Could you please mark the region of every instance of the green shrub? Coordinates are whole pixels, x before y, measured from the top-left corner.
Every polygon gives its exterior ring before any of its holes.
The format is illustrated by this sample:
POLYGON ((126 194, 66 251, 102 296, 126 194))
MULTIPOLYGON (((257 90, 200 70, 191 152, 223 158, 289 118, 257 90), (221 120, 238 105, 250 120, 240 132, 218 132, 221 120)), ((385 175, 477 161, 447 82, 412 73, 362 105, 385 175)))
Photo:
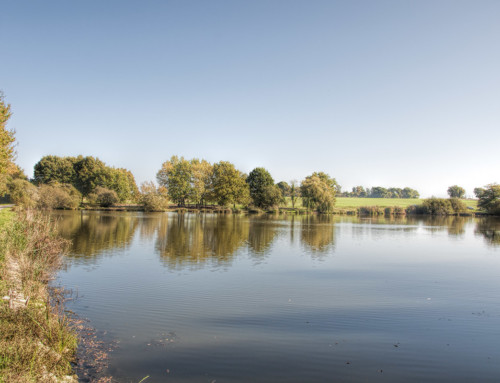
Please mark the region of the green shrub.
POLYGON ((94 190, 93 194, 95 194, 95 201, 99 206, 104 207, 109 207, 117 203, 119 200, 117 193, 113 190, 98 186, 94 190))
POLYGON ((467 211, 467 207, 464 202, 457 198, 444 199, 431 197, 433 198, 425 199, 420 207, 421 213, 425 214, 434 215, 446 215, 459 214, 467 211))
POLYGON ((382 215, 386 214, 384 208, 376 206, 364 206, 358 208, 358 214, 362 216, 367 216, 365 215, 372 216, 382 215))
POLYGON ((145 211, 163 211, 167 210, 169 206, 169 202, 167 192, 165 188, 161 187, 157 188, 153 182, 146 182, 141 185, 141 192, 140 201, 143 206, 145 211))
POLYGON ((33 207, 36 205, 38 198, 38 192, 37 187, 25 180, 21 179, 16 179, 8 184, 8 188, 9 198, 11 203, 27 208, 33 207))
POLYGON ((494 184, 489 184, 483 190, 479 197, 478 206, 480 208, 491 214, 500 215, 500 185, 494 184))
POLYGON ((264 211, 256 207, 252 206, 251 206, 249 207, 248 208, 248 213, 251 214, 262 214, 263 212, 264 211))
POLYGON ((164 211, 169 208, 168 207, 168 199, 164 196, 157 194, 148 194, 142 196, 141 201, 145 211, 164 211))
POLYGON ((453 208, 449 199, 437 198, 432 197, 424 200, 422 204, 425 214, 434 215, 446 215, 453 214, 454 212, 453 208))
POLYGON ((386 216, 387 215, 389 216, 392 215, 405 215, 406 213, 406 209, 400 206, 392 206, 390 207, 386 207, 384 211, 386 216))
POLYGON ((97 195, 94 191, 93 193, 89 193, 86 197, 86 202, 90 205, 98 205, 97 200, 97 195))
POLYGON ((423 205, 411 205, 406 208, 406 214, 410 215, 421 214, 426 214, 426 210, 424 209, 423 205))
POLYGON ((403 207, 399 206, 395 206, 394 209, 394 210, 393 214, 396 215, 406 215, 406 209, 403 207))
POLYGON ((454 212, 459 214, 467 211, 467 206, 461 199, 457 198, 454 197, 449 199, 451 206, 454 212))
POLYGON ((75 187, 69 184, 56 184, 48 185, 44 184, 39 187, 39 197, 37 207, 43 209, 76 209, 79 207, 81 200, 81 195, 75 187))

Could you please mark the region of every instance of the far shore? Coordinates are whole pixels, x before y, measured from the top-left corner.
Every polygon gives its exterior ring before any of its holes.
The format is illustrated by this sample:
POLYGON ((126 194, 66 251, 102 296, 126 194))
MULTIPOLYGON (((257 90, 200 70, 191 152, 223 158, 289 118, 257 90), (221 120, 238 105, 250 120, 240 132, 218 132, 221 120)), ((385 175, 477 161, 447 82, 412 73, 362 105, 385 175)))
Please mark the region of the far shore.
MULTIPOLYGON (((382 205, 383 206, 371 205, 355 207, 337 207, 328 213, 319 213, 315 211, 304 208, 279 207, 265 210, 265 209, 235 207, 226 207, 214 205, 203 206, 191 205, 182 206, 174 205, 170 205, 168 209, 155 212, 199 213, 232 214, 269 214, 300 215, 333 215, 356 216, 427 216, 431 214, 425 214, 407 213, 405 208, 396 205, 392 206, 382 205)), ((108 207, 90 206, 83 206, 78 210, 89 211, 128 212, 146 212, 143 206, 138 204, 122 204, 108 207)), ((492 215, 485 212, 478 211, 474 209, 470 209, 470 211, 446 215, 453 216, 473 217, 476 216, 487 216, 492 215)))

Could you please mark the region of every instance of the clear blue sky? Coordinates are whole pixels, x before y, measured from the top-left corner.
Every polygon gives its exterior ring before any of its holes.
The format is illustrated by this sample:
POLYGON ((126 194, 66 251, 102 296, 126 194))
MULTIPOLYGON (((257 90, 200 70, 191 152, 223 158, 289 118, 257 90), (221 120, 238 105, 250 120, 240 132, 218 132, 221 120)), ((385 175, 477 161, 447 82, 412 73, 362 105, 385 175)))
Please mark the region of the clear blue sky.
POLYGON ((15 112, 8 126, 17 130, 18 162, 31 177, 34 165, 43 155, 94 155, 112 166, 129 168, 139 181, 153 180, 162 163, 174 154, 216 161, 229 160, 245 173, 260 165, 268 169, 276 181, 302 179, 314 171, 326 171, 346 189, 356 185, 414 187, 424 196, 445 195, 448 186, 459 183, 472 196, 474 187, 500 181, 500 1, 398 1, 294 1, 290 0, 242 1, 0 1, 0 87, 15 112))

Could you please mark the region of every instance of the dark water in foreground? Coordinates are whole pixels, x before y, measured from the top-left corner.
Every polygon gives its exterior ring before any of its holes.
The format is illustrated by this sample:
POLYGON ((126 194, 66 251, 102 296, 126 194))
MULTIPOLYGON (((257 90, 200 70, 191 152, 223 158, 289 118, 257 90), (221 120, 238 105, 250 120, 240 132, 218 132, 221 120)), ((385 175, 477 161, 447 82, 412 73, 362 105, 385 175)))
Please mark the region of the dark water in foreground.
POLYGON ((149 374, 148 382, 500 382, 500 246, 500 221, 459 218, 390 220, 329 217, 265 217, 221 215, 70 212, 61 214, 60 231, 74 242, 67 269, 59 274, 59 283, 78 292, 79 298, 69 303, 68 308, 89 319, 91 324, 119 346, 110 354, 108 374, 119 382, 138 382, 149 374))

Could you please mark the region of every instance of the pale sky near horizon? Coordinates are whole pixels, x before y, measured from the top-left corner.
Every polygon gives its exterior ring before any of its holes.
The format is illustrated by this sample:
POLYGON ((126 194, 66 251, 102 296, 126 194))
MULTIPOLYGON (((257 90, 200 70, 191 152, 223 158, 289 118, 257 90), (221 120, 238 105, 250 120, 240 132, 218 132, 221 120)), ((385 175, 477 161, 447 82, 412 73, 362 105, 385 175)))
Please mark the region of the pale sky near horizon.
POLYGON ((162 163, 174 155, 203 158, 211 162, 228 160, 245 173, 260 165, 268 169, 276 181, 301 180, 314 171, 323 171, 335 177, 345 191, 356 185, 415 188, 424 196, 445 196, 448 185, 459 184, 472 196, 473 188, 500 181, 500 1, 398 1, 294 1, 290 0, 246 1, 0 1, 0 87, 14 113, 8 126, 16 130, 18 163, 32 177, 33 166, 43 155, 93 155, 112 166, 130 168, 138 182, 153 180, 162 163))

